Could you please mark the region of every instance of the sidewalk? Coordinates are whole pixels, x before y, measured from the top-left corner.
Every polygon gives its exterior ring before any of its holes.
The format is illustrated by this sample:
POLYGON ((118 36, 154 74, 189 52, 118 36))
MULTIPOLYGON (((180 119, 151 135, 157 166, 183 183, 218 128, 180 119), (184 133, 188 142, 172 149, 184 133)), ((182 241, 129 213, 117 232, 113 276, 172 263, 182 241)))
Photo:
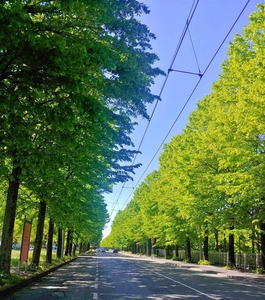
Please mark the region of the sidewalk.
POLYGON ((54 266, 49 269, 44 271, 31 274, 26 274, 29 275, 24 277, 24 279, 22 273, 21 276, 21 281, 15 284, 10 285, 0 288, 0 299, 5 299, 7 295, 9 295, 22 288, 25 287, 47 275, 52 272, 73 261, 77 259, 77 257, 74 257, 58 265, 54 266))
POLYGON ((206 265, 201 265, 193 263, 186 263, 182 261, 175 261, 168 259, 158 257, 154 258, 153 258, 146 256, 142 256, 134 254, 132 254, 124 252, 120 252, 120 254, 128 256, 140 258, 144 260, 153 261, 159 263, 174 265, 177 267, 181 268, 185 268, 194 271, 203 272, 207 274, 212 274, 220 277, 224 277, 244 280, 253 282, 260 284, 265 284, 265 275, 260 275, 249 272, 239 270, 235 269, 232 270, 226 269, 220 266, 206 265))

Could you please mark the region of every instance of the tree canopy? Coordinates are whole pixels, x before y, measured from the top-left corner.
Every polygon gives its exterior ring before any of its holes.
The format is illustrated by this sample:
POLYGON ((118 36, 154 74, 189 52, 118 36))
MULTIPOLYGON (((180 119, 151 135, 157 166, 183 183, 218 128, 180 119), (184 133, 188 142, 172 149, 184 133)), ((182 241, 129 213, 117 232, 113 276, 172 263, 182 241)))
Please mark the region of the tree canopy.
MULTIPOLYGON (((176 136, 166 145, 159 159, 159 166, 157 183, 153 185, 147 193, 142 187, 148 184, 149 176, 139 188, 132 199, 133 203, 141 199, 140 205, 140 213, 146 214, 144 220, 149 219, 148 227, 141 227, 142 233, 151 239, 152 230, 157 232, 157 241, 162 240, 164 245, 185 245, 185 239, 189 238, 197 249, 201 239, 216 236, 217 232, 224 237, 229 236, 231 247, 234 236, 243 237, 248 241, 249 251, 251 242, 257 246, 257 251, 262 250, 262 264, 265 269, 265 256, 264 173, 264 97, 264 67, 265 5, 260 4, 255 11, 249 17, 250 22, 249 26, 245 27, 242 35, 236 35, 229 45, 228 58, 222 63, 222 72, 217 81, 213 83, 211 93, 198 102, 196 110, 190 115, 188 123, 182 133, 176 136), (154 206, 158 207, 155 211, 151 210, 154 206)), ((126 215, 126 209, 119 214, 126 215)), ((114 227, 112 233, 116 238, 114 227)))
POLYGON ((136 151, 128 150, 133 144, 129 136, 136 124, 133 120, 137 115, 148 119, 146 104, 156 100, 150 89, 154 77, 164 73, 153 65, 158 58, 151 50, 150 41, 156 37, 137 18, 140 14, 149 12, 146 6, 136 1, 48 1, 3 1, 0 5, 0 23, 3 29, 0 38, 0 94, 1 98, 0 151, 1 178, 8 181, 8 188, 5 215, 3 220, 2 241, 0 253, 0 269, 8 274, 13 235, 14 222, 16 215, 17 202, 22 186, 34 200, 45 201, 47 212, 54 222, 74 230, 82 236, 96 240, 100 239, 102 230, 108 218, 106 208, 102 196, 103 192, 110 191, 113 184, 131 179, 131 174, 138 165, 132 166, 131 161, 136 151))

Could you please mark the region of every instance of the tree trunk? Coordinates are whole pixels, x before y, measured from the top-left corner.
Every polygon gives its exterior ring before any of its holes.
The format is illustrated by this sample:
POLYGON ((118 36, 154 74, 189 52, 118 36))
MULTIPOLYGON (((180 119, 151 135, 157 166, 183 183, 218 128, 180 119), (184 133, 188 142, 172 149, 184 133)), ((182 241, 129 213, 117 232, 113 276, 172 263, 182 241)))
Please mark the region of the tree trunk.
POLYGON ((252 244, 251 249, 251 251, 254 255, 255 251, 255 238, 256 240, 255 230, 253 229, 255 229, 253 225, 252 224, 252 228, 251 243, 252 241, 251 246, 252 244))
POLYGON ((219 235, 217 230, 216 229, 214 236, 215 234, 215 251, 219 251, 219 235))
POLYGON ((52 255, 53 239, 54 227, 54 223, 50 217, 49 224, 48 239, 46 255, 46 262, 51 264, 52 262, 52 255))
POLYGON ((189 260, 191 260, 191 247, 190 238, 187 238, 186 240, 186 244, 187 258, 189 260))
POLYGON ((223 246, 224 252, 227 252, 227 241, 225 235, 224 237, 224 248, 223 246))
POLYGON ((257 231, 256 238, 256 242, 257 252, 260 253, 261 251, 261 246, 260 248, 261 242, 261 238, 259 233, 257 231))
POLYGON ((39 266, 40 256, 41 255, 42 243, 44 227, 45 216, 46 212, 46 202, 44 201, 40 201, 39 206, 38 218, 38 222, 37 226, 35 242, 34 247, 33 255, 32 259, 31 264, 32 267, 36 267, 39 266))
POLYGON ((57 258, 62 258, 63 242, 63 232, 61 228, 59 228, 58 231, 57 247, 57 258))
MULTIPOLYGON (((205 235, 204 240, 204 244, 203 251, 204 259, 208 261, 209 259, 209 242, 208 235, 205 235)), ((205 234, 208 234, 206 230, 205 234)))
POLYGON ((152 249, 151 238, 148 239, 148 243, 147 250, 148 256, 151 256, 152 254, 152 249))
POLYGON ((131 244, 132 252, 134 254, 136 254, 136 243, 135 242, 131 244))
POLYGON ((76 251, 77 245, 75 242, 73 249, 73 256, 75 256, 76 255, 76 251))
POLYGON ((230 234, 229 237, 229 261, 230 267, 235 267, 235 259, 234 244, 234 234, 230 234))
POLYGON ((13 234, 17 203, 19 187, 19 176, 22 171, 21 167, 15 166, 17 162, 15 160, 13 163, 13 169, 10 177, 9 182, 5 212, 2 231, 2 238, 0 250, 0 271, 7 274, 10 274, 10 269, 11 257, 13 238, 13 234))
POLYGON ((69 242, 70 240, 69 247, 69 255, 72 256, 73 242, 73 230, 70 230, 70 238, 69 242))
POLYGON ((261 250, 262 264, 262 268, 265 269, 265 222, 261 221, 260 224, 261 234, 260 234, 261 250))
POLYGON ((166 249, 166 258, 169 258, 170 254, 169 251, 169 246, 167 244, 165 251, 166 249))
POLYGON ((176 243, 175 248, 175 256, 178 257, 179 257, 179 247, 176 243))
POLYGON ((67 238, 66 243, 65 254, 66 256, 70 256, 71 254, 71 248, 70 250, 71 246, 71 230, 69 229, 67 233, 67 238))

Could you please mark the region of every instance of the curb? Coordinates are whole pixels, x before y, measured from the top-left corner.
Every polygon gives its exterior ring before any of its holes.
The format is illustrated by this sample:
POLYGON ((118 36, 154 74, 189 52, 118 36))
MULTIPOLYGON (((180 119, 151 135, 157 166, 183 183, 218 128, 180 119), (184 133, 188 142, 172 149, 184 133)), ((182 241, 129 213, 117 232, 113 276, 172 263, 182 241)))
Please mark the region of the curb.
POLYGON ((30 277, 26 279, 24 279, 20 282, 16 284, 9 286, 0 291, 0 299, 5 299, 5 297, 15 292, 20 289, 25 287, 38 280, 45 276, 46 276, 50 273, 55 271, 59 268, 77 259, 79 257, 73 257, 75 258, 68 260, 70 261, 63 262, 63 263, 53 267, 41 273, 39 273, 30 277))

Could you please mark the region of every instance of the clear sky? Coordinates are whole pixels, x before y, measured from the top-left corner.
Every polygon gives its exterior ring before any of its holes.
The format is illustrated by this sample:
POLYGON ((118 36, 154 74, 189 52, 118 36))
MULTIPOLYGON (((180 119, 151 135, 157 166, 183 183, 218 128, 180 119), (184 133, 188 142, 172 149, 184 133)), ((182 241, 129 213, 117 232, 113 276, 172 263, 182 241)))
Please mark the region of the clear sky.
POLYGON ((155 84, 152 87, 152 92, 157 95, 161 94, 162 101, 159 101, 154 111, 155 103, 147 107, 150 115, 154 112, 149 127, 147 120, 137 119, 138 125, 131 137, 137 151, 140 145, 141 154, 137 155, 135 163, 141 163, 142 167, 136 170, 133 181, 114 186, 113 193, 104 195, 111 219, 104 232, 104 237, 110 233, 112 221, 119 210, 123 210, 133 197, 133 192, 149 173, 159 168, 159 155, 163 150, 163 144, 170 142, 172 137, 182 132, 187 123, 190 114, 196 107, 196 102, 211 92, 212 83, 216 81, 221 71, 221 63, 225 60, 229 42, 237 34, 241 34, 244 26, 249 25, 248 16, 255 10, 258 3, 264 3, 265 0, 147 0, 139 0, 147 5, 151 12, 141 17, 141 22, 149 27, 150 31, 156 35, 156 40, 152 41, 153 52, 157 54, 160 60, 155 65, 167 73, 173 61, 174 55, 178 49, 176 57, 171 69, 187 72, 203 74, 202 78, 196 75, 178 72, 170 72, 165 82, 165 77, 161 76, 155 80, 155 84), (183 39, 183 34, 191 11, 194 11, 193 16, 183 39), (216 56, 215 54, 235 22, 237 22, 216 56), (195 4, 198 3, 195 10, 193 10, 195 4), (193 94, 192 92, 197 84, 198 84, 193 94), (241 13, 247 3, 245 10, 241 13))

